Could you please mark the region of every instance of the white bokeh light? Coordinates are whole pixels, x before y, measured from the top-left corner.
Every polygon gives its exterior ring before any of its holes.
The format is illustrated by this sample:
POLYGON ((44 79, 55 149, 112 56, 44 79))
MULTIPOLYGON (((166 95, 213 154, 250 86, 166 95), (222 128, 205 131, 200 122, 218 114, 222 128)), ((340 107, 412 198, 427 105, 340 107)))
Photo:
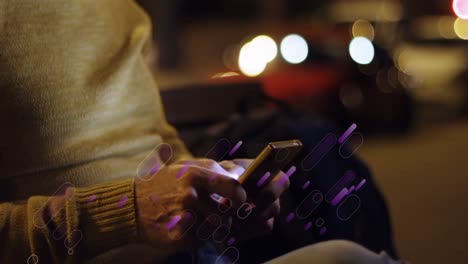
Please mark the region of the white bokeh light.
POLYGON ((281 54, 284 59, 288 62, 292 64, 298 64, 302 62, 307 58, 308 54, 308 47, 307 43, 305 39, 299 35, 295 34, 290 34, 284 38, 281 42, 280 47, 281 54))
POLYGON ((258 55, 265 63, 269 63, 270 62, 276 58, 278 52, 277 49, 277 45, 275 41, 270 37, 266 35, 261 35, 256 37, 250 42, 252 46, 252 47, 258 55))
POLYGON ((459 18, 464 19, 468 19, 468 0, 453 0, 453 2, 452 7, 454 12, 459 18))
POLYGON ((355 37, 357 38, 353 38, 349 45, 349 53, 351 57, 356 63, 361 64, 369 64, 373 60, 375 52, 374 47, 371 41, 366 38, 362 37, 355 37))
POLYGON ((257 52, 257 48, 251 43, 253 42, 248 42, 241 48, 238 61, 239 67, 242 73, 248 76, 252 77, 257 76, 262 73, 265 69, 267 63, 264 58, 262 54, 257 52))

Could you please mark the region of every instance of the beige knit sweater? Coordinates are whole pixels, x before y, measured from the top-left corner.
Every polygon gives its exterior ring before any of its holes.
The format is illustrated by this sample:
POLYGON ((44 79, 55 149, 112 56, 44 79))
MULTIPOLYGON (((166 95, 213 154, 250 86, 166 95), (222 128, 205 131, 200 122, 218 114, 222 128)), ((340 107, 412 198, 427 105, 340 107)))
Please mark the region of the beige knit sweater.
POLYGON ((0 0, 0 252, 0 263, 34 263, 60 263, 81 261, 137 239, 134 201, 133 178, 139 162, 160 142, 167 142, 173 147, 177 158, 188 153, 172 128, 166 122, 156 86, 144 61, 144 51, 147 47, 151 31, 148 16, 131 0, 0 0), (66 181, 77 187, 50 198, 66 181))

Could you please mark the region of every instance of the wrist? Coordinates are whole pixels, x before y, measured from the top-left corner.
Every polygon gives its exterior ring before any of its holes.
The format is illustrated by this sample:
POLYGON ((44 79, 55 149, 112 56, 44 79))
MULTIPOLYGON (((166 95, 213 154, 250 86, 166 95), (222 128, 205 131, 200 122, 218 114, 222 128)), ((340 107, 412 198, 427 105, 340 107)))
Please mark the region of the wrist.
POLYGON ((80 212, 81 228, 84 233, 84 239, 88 254, 92 256, 119 246, 137 241, 137 233, 135 205, 135 198, 134 183, 133 178, 119 182, 111 183, 76 189, 75 193, 80 212))

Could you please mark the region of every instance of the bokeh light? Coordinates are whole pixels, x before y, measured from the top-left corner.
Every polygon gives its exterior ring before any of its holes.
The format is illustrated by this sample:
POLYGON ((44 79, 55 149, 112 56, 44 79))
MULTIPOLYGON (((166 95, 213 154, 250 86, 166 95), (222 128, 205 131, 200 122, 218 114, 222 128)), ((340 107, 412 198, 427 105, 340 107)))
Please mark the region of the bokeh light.
POLYGON ((265 69, 268 63, 275 59, 277 55, 278 51, 277 45, 275 41, 270 37, 266 35, 261 35, 256 37, 242 47, 240 51, 238 61, 239 67, 242 73, 248 76, 254 77, 260 75, 265 69))
POLYGON ((218 78, 224 78, 228 77, 239 76, 239 73, 235 72, 221 72, 219 73, 218 73, 212 76, 211 78, 215 79, 218 78))
POLYGON ((374 58, 375 51, 372 42, 368 39, 364 37, 357 37, 353 39, 352 40, 349 45, 349 53, 351 57, 356 63, 361 64, 369 64, 374 58))
POLYGON ((352 33, 353 37, 364 37, 370 40, 374 40, 375 33, 374 28, 370 22, 366 20, 359 19, 354 22, 352 28, 352 33))
POLYGON ((438 29, 440 34, 443 38, 450 39, 456 38, 457 36, 454 30, 454 26, 455 18, 452 16, 442 16, 444 17, 440 17, 438 23, 438 29))
POLYGON ((457 36, 462 39, 467 40, 468 40, 468 19, 464 19, 458 18, 455 21, 454 25, 454 29, 457 36))
POLYGON ((275 41, 270 37, 265 35, 261 35, 256 37, 251 41, 251 44, 253 48, 266 63, 270 62, 276 58, 278 51, 277 45, 275 41))
POLYGON ((307 58, 309 50, 308 49, 308 45, 305 39, 299 35, 295 34, 290 34, 283 38, 280 45, 280 49, 282 57, 289 63, 294 64, 298 64, 303 62, 307 58))
POLYGON ((452 5, 454 13, 460 18, 464 19, 468 19, 468 0, 454 0, 452 5))
POLYGON ((257 50, 253 44, 252 46, 252 42, 248 42, 240 50, 238 63, 241 71, 244 74, 251 77, 257 76, 265 70, 267 62, 266 62, 263 54, 257 52, 257 50))

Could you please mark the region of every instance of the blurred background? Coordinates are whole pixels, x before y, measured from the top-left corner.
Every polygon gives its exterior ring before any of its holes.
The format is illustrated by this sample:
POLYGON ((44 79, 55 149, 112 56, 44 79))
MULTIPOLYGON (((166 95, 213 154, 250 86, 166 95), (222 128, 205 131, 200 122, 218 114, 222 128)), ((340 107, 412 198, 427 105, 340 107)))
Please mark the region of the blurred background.
POLYGON ((468 256, 466 241, 468 232, 468 149, 468 0, 340 0, 330 1, 308 0, 197 0, 138 0, 153 19, 154 43, 148 59, 160 88, 168 120, 178 128, 182 137, 190 147, 202 131, 217 129, 215 124, 245 113, 273 107, 306 113, 344 129, 355 122, 364 136, 364 144, 356 152, 369 166, 378 185, 388 202, 397 250, 402 257, 414 263, 466 263, 468 256))

